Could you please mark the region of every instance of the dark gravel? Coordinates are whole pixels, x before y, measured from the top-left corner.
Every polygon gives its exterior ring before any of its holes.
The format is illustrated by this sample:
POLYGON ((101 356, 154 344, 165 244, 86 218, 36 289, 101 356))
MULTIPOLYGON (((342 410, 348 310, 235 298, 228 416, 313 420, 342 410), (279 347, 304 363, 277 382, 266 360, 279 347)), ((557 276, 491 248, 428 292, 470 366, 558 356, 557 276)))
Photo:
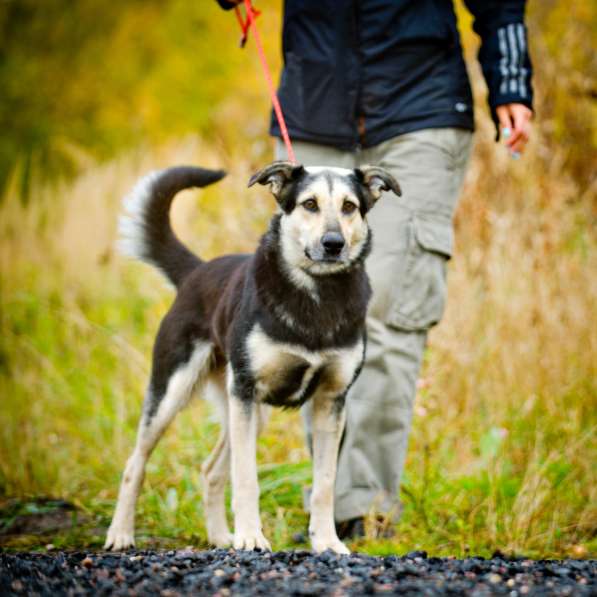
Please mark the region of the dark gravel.
POLYGON ((182 550, 178 551, 132 551, 124 554, 71 552, 33 553, 0 553, 0 595, 119 595, 128 596, 157 595, 171 597, 190 593, 204 595, 309 595, 358 596, 377 593, 408 595, 470 595, 474 596, 503 595, 514 597, 521 595, 597 595, 597 560, 549 560, 534 561, 521 558, 508 558, 497 553, 492 559, 468 558, 463 560, 430 557, 424 552, 413 552, 403 556, 374 557, 358 554, 338 556, 329 552, 319 555, 304 551, 268 553, 226 550, 197 551, 182 550))

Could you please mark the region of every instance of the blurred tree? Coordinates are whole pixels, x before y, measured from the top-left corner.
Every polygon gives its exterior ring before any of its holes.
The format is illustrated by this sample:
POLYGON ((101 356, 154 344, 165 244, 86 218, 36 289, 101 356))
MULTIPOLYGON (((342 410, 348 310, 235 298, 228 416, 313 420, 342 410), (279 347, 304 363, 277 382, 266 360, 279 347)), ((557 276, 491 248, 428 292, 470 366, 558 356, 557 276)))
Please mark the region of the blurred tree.
POLYGON ((72 173, 89 158, 104 159, 143 140, 159 142, 169 137, 194 132, 208 133, 216 115, 213 107, 225 98, 239 93, 250 98, 252 89, 256 89, 254 72, 242 68, 249 57, 237 49, 238 30, 233 15, 222 12, 215 2, 185 2, 181 0, 123 0, 116 2, 101 0, 79 0, 73 3, 66 0, 5 0, 0 6, 0 195, 14 172, 23 197, 27 198, 32 178, 47 178, 72 173), (248 85, 238 85, 241 73, 248 78, 248 85))
MULTIPOLYGON (((548 146, 552 144, 566 155, 564 167, 578 184, 579 198, 589 189, 588 196, 597 196, 597 180, 595 164, 597 159, 597 37, 595 30, 597 19, 597 2, 565 2, 561 0, 543 0, 539 2, 532 2, 529 11, 529 26, 533 33, 532 40, 539 95, 537 99, 537 119, 541 124, 548 146)), ((543 151, 549 154, 549 148, 545 147, 543 151)))

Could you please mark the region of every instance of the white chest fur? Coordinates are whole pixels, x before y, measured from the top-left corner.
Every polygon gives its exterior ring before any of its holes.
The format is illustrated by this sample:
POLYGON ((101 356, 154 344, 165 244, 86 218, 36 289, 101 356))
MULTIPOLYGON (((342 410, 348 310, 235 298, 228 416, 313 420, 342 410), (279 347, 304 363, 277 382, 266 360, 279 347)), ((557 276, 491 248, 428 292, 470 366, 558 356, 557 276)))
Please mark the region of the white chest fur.
POLYGON ((341 395, 351 383, 363 357, 363 343, 361 339, 351 347, 327 349, 319 351, 310 351, 301 346, 277 341, 268 336, 259 325, 255 325, 247 339, 247 349, 251 371, 256 382, 256 400, 265 400, 274 395, 281 397, 290 405, 303 401, 306 392, 315 391, 329 395, 331 399, 341 395), (313 381, 317 381, 317 388, 313 387, 313 381))

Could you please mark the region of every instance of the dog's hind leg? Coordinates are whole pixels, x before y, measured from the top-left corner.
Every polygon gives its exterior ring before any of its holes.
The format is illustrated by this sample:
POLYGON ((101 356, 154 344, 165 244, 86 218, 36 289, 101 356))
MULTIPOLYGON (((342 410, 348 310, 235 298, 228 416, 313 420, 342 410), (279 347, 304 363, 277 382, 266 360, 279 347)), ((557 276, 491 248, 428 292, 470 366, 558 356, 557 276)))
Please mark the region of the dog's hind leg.
POLYGON ((181 364, 173 371, 168 380, 165 392, 160 396, 152 394, 151 386, 147 394, 144 407, 144 412, 139 425, 135 447, 125 467, 120 487, 116 509, 108 532, 105 544, 105 549, 122 550, 134 546, 134 523, 135 507, 143 481, 147 460, 161 437, 178 412, 189 402, 196 382, 209 371, 213 346, 206 342, 197 342, 187 361, 181 364))
POLYGON ((233 537, 229 529, 226 517, 225 498, 225 487, 229 478, 230 468, 230 444, 228 414, 228 401, 226 393, 226 386, 225 375, 223 371, 210 376, 206 396, 216 409, 221 427, 220 432, 216 445, 202 466, 203 494, 203 499, 207 532, 209 543, 218 547, 226 547, 232 544, 233 537))

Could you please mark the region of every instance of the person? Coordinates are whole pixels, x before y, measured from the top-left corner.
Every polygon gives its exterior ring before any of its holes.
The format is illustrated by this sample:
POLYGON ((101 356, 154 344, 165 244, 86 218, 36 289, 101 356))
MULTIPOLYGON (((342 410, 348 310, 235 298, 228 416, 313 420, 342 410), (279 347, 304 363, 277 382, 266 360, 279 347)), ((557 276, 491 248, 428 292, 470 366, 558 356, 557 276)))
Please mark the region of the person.
MULTIPOLYGON (((392 522, 401 514, 398 490, 405 459, 419 372, 429 329, 441 320, 446 298, 446 265, 454 249, 452 220, 470 153, 474 127, 473 100, 463 56, 452 0, 285 0, 282 39, 284 63, 278 93, 297 160, 302 164, 351 168, 368 163, 383 166, 397 178, 404 194, 400 200, 387 193, 368 217, 373 231, 373 251, 366 264, 373 290, 367 321, 368 340, 365 364, 348 397, 346 426, 340 449, 335 495, 335 513, 340 539, 364 534, 364 517, 372 512, 392 522)), ((482 38, 478 56, 487 85, 489 107, 496 126, 496 141, 501 137, 515 159, 523 152, 531 131, 532 101, 531 68, 524 17, 526 0, 464 0, 474 19, 473 29, 482 38)), ((270 133, 277 138, 276 158, 287 159, 278 123, 272 113, 270 133)), ((231 8, 241 0, 217 0, 223 8, 231 8)), ((310 418, 308 404, 303 411, 309 438, 310 418)))

